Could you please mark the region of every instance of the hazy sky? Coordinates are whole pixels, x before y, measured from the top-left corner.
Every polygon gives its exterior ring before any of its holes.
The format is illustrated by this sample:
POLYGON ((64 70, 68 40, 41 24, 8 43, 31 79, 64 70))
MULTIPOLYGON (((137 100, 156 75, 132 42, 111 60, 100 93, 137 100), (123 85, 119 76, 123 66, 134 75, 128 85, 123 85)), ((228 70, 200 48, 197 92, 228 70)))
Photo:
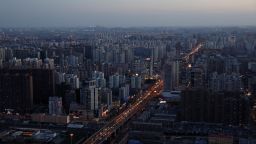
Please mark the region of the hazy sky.
POLYGON ((23 27, 46 26, 94 26, 98 25, 103 26, 152 26, 226 26, 230 25, 234 26, 245 25, 252 25, 256 26, 256 0, 0 0, 0 27, 19 26, 23 27))

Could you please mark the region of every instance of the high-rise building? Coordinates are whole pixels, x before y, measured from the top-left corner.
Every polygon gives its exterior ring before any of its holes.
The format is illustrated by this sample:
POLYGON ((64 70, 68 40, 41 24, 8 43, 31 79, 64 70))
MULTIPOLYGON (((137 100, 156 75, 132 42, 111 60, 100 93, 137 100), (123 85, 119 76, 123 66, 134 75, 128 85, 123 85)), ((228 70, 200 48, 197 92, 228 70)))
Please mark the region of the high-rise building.
MULTIPOLYGON (((19 75, 27 75, 25 74, 31 75, 33 83, 32 81, 33 87, 32 86, 33 97, 33 104, 37 105, 39 104, 43 104, 47 105, 48 104, 48 100, 50 96, 55 95, 55 85, 54 70, 50 69, 0 69, 0 74, 1 76, 6 75, 6 77, 1 81, 3 84, 9 82, 8 78, 9 79, 11 79, 12 76, 19 75)), ((9 85, 9 87, 5 87, 10 90, 12 90, 11 91, 15 89, 15 85, 9 85)), ((13 78, 10 82, 15 83, 15 81, 13 78)), ((17 92, 17 97, 20 96, 17 92)))
POLYGON ((141 89, 142 81, 141 75, 140 77, 137 73, 136 75, 132 76, 131 79, 131 88, 134 89, 141 89))
POLYGON ((48 102, 49 106, 48 108, 49 110, 49 114, 52 115, 61 115, 63 114, 62 111, 63 110, 62 105, 63 107, 62 102, 62 98, 60 97, 56 97, 56 96, 54 97, 49 97, 49 104, 48 102))
POLYGON ((112 73, 113 75, 113 71, 112 68, 113 70, 113 65, 109 63, 102 63, 100 69, 104 74, 104 75, 107 79, 112 73))
POLYGON ((230 92, 226 91, 215 93, 211 92, 206 89, 190 89, 182 91, 181 97, 181 120, 184 121, 198 122, 221 123, 235 125, 246 125, 249 123, 250 111, 251 107, 250 106, 250 101, 247 97, 242 94, 238 92, 230 92))
POLYGON ((159 48, 157 47, 155 47, 151 50, 153 50, 153 58, 154 62, 156 62, 160 59, 158 59, 159 53, 159 48))
POLYGON ((103 104, 107 105, 109 111, 112 107, 112 99, 113 101, 112 97, 112 93, 111 89, 105 88, 101 89, 98 91, 100 92, 101 104, 103 104))
POLYGON ((50 69, 35 69, 31 70, 27 70, 30 71, 32 73, 33 79, 33 86, 34 100, 34 104, 47 104, 48 102, 48 98, 53 95, 55 95, 55 85, 54 70, 50 69))
POLYGON ((118 74, 114 74, 116 75, 111 75, 109 78, 109 88, 119 88, 120 84, 120 75, 118 74))
POLYGON ((2 48, 0 48, 0 67, 4 66, 3 65, 3 63, 5 59, 5 50, 2 48))
POLYGON ((92 81, 88 81, 84 83, 83 84, 81 90, 80 96, 81 100, 80 98, 80 103, 86 106, 86 110, 91 111, 93 111, 95 115, 98 115, 99 113, 100 101, 99 94, 99 90, 96 86, 96 81, 94 80, 90 80, 92 81))
POLYGON ((19 59, 24 59, 30 57, 31 57, 31 50, 27 48, 15 48, 17 49, 13 49, 13 56, 19 59))
POLYGON ((104 73, 103 72, 95 71, 92 73, 92 79, 96 80, 96 87, 101 88, 105 88, 106 86, 106 79, 104 77, 104 73))
POLYGON ((241 89, 241 78, 239 74, 237 73, 228 74, 224 73, 220 74, 217 74, 217 72, 215 72, 211 74, 209 82, 209 88, 213 91, 234 91, 239 92, 241 89))
POLYGON ((123 85, 123 86, 119 88, 119 96, 122 101, 127 101, 129 96, 129 90, 130 92, 129 86, 130 85, 127 84, 123 85))
POLYGON ((77 57, 73 55, 70 55, 65 58, 68 60, 66 60, 69 66, 74 66, 74 67, 78 65, 79 61, 78 63, 78 57, 77 57))
POLYGON ((204 85, 204 77, 203 73, 204 74, 202 69, 198 67, 193 67, 190 74, 190 83, 192 87, 198 87, 196 88, 203 87, 204 85))
POLYGON ((231 72, 238 73, 239 71, 239 63, 237 59, 237 58, 231 56, 227 56, 224 61, 225 65, 225 69, 226 73, 233 73, 231 72))
POLYGON ((171 78, 172 76, 171 81, 172 85, 172 89, 177 88, 179 85, 180 74, 179 61, 178 59, 175 59, 171 61, 172 69, 171 68, 172 73, 171 71, 171 78))
POLYGON ((249 62, 248 65, 248 69, 252 71, 252 72, 256 72, 256 62, 249 62))
POLYGON ((13 109, 20 112, 28 112, 32 109, 34 96, 34 83, 33 76, 31 73, 27 72, 19 73, 20 72, 14 73, 10 72, 6 71, 6 72, 0 70, 0 109, 2 110, 9 109, 13 109))
POLYGON ((94 58, 93 57, 93 51, 94 47, 90 46, 85 46, 83 49, 83 53, 85 58, 90 59, 94 58))
POLYGON ((44 59, 48 58, 48 55, 47 50, 42 50, 44 51, 40 51, 40 58, 44 60, 44 59))
POLYGON ((171 64, 167 62, 164 66, 163 79, 164 77, 164 90, 165 92, 169 92, 173 89, 172 82, 172 66, 171 64))
POLYGON ((154 62, 153 52, 151 51, 150 64, 149 75, 152 76, 153 76, 153 72, 154 62))

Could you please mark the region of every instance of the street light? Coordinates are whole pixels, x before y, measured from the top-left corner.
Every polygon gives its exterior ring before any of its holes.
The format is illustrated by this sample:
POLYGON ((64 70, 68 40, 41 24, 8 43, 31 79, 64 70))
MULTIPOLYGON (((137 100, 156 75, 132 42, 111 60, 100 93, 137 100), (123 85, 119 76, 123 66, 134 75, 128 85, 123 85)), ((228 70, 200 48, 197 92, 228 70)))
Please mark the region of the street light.
POLYGON ((251 96, 253 94, 251 92, 247 92, 246 95, 247 96, 251 96))
POLYGON ((70 133, 69 137, 70 135, 70 144, 72 144, 72 142, 74 134, 72 133, 70 133))
POLYGON ((188 68, 191 68, 193 66, 190 64, 188 64, 188 68))

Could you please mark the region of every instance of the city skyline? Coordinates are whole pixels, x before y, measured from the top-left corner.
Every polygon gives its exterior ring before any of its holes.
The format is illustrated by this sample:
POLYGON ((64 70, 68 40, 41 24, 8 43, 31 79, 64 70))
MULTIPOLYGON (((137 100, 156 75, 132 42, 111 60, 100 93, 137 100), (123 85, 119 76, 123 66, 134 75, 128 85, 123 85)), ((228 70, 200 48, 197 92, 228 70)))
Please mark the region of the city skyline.
POLYGON ((256 11, 256 1, 252 0, 246 0, 242 1, 236 0, 217 0, 213 1, 207 0, 189 0, 191 1, 177 0, 170 1, 162 0, 157 1, 153 0, 141 0, 137 1, 133 0, 125 0, 121 1, 115 0, 102 1, 96 0, 93 1, 89 0, 81 1, 83 0, 67 1, 68 0, 61 1, 57 0, 49 1, 50 0, 40 1, 24 0, 22 1, 13 0, 1 2, 0 9, 0 19, 1 17, 0 27, 65 27, 88 26, 125 27, 141 27, 146 26, 150 27, 163 26, 179 26, 183 27, 190 26, 256 26, 256 21, 255 17, 256 11))
POLYGON ((256 0, 125 0, 9 0, 0 2, 0 134, 0 144, 40 144, 44 143, 65 144, 186 144, 256 144, 256 16, 256 0))

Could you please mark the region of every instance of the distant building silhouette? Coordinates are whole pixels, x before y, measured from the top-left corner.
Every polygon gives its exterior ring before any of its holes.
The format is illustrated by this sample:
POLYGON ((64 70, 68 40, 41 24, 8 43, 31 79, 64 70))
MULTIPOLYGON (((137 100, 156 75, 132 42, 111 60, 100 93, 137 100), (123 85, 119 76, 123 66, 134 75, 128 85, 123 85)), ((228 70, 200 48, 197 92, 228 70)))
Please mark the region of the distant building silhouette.
MULTIPOLYGON (((4 95, 5 97, 4 99, 8 100, 19 99, 26 99, 27 96, 30 102, 32 98, 32 104, 35 105, 47 105, 49 96, 51 96, 55 94, 55 87, 54 70, 50 69, 0 69, 0 74, 1 82, 0 89, 2 89, 1 94, 2 92, 1 97, 2 99, 4 95)), ((24 101, 27 102, 26 100, 24 101)))
POLYGON ((213 93, 207 90, 201 89, 193 89, 189 90, 184 90, 181 95, 181 120, 184 121, 201 122, 218 123, 222 123, 236 125, 247 125, 249 121, 250 111, 250 101, 248 97, 242 95, 238 92, 228 92, 222 91, 224 92, 213 93))

